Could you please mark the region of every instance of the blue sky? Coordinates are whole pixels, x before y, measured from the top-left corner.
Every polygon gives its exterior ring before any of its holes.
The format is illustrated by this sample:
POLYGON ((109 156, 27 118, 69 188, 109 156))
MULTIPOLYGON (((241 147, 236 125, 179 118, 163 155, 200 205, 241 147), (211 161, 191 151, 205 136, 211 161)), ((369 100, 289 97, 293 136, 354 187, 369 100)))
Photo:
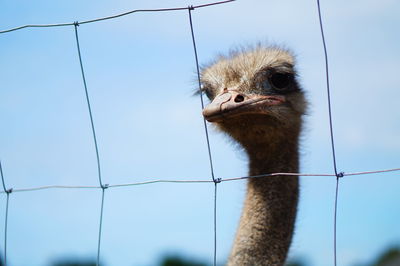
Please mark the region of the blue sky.
MULTIPOLYGON (((82 53, 98 138, 104 183, 115 184, 160 179, 210 179, 199 98, 191 96, 196 88, 194 62, 187 11, 164 13, 140 13, 109 21, 79 26, 79 33, 82 53)), ((0 35, 0 154, 7 186, 15 188, 33 187, 45 185, 97 185, 96 161, 76 49, 73 27, 27 29, 0 35)), ((400 53, 399 48, 400 3, 394 0, 374 1, 321 1, 329 55, 334 124, 338 167, 340 171, 349 172, 400 167, 400 114, 398 110, 400 53)), ((315 1, 278 1, 243 0, 230 4, 195 10, 193 14, 200 63, 208 63, 215 55, 240 45, 252 44, 260 41, 289 47, 297 56, 297 69, 311 105, 302 142, 302 173, 332 173, 323 55, 315 1)), ((174 252, 210 261, 213 253, 213 184, 155 184, 143 186, 106 190, 102 245, 102 260, 108 265, 154 265, 163 254, 174 252)), ((37 192, 14 193, 10 195, 8 258, 11 266, 44 265, 60 257, 94 258, 97 250, 97 234, 101 192, 97 190, 49 190, 37 192)), ((345 177, 340 184, 338 220, 338 265, 368 262, 388 246, 400 244, 400 214, 399 173, 345 177)), ((333 178, 303 177, 297 227, 291 250, 291 257, 304 257, 312 265, 333 265, 333 209, 335 182, 333 178)), ((142 8, 159 8, 201 4, 207 1, 50 1, 9 1, 0 3, 0 30, 22 25, 79 21, 142 8)), ((219 184, 218 207, 218 261, 224 262, 228 255, 238 220, 245 189, 245 181, 219 184)), ((246 158, 227 139, 211 129, 210 134, 216 177, 246 176, 246 158)), ((0 221, 4 220, 5 194, 0 196, 0 221)), ((4 236, 4 228, 0 225, 0 237, 4 236)))

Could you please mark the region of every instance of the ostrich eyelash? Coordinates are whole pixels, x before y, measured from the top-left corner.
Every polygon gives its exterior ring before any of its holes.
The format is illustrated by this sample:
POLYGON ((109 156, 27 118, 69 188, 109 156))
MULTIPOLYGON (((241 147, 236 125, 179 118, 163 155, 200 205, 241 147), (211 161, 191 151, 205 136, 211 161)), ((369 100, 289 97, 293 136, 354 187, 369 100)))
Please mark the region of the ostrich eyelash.
POLYGON ((209 98, 210 98, 212 93, 211 94, 211 89, 209 87, 202 84, 201 84, 200 88, 198 88, 194 89, 193 96, 197 96, 203 93, 209 98))

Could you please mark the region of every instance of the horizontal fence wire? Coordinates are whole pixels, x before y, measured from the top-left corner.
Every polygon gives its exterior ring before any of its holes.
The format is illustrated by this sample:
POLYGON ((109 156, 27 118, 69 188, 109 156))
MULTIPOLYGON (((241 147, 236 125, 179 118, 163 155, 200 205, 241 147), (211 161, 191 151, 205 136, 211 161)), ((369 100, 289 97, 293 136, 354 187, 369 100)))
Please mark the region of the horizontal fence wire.
POLYGON ((223 4, 236 1, 237 0, 228 0, 226 1, 222 1, 193 6, 187 7, 163 8, 157 9, 138 9, 110 16, 97 18, 96 19, 86 20, 75 22, 67 23, 45 24, 30 24, 16 27, 0 31, 0 33, 6 33, 15 31, 27 28, 41 28, 58 27, 73 26, 77 23, 81 25, 86 24, 109 20, 129 15, 134 13, 149 12, 160 12, 175 11, 193 9, 202 8, 216 5, 223 4))
MULTIPOLYGON (((147 181, 117 184, 110 184, 106 186, 110 189, 115 188, 148 185, 162 183, 175 183, 179 184, 200 183, 214 183, 214 180, 188 179, 184 180, 164 179, 155 179, 147 181)), ((251 176, 247 176, 227 178, 221 178, 221 183, 226 182, 236 181, 249 179, 262 178, 266 178, 274 176, 290 176, 313 177, 335 177, 335 174, 317 173, 270 173, 272 174, 267 174, 251 176)), ((41 190, 56 189, 77 189, 75 190, 86 189, 88 190, 93 189, 101 189, 101 186, 83 186, 75 185, 77 186, 59 185, 50 185, 48 186, 42 186, 27 188, 13 188, 11 192, 29 192, 41 190)), ((343 173, 343 176, 357 176, 373 174, 379 174, 393 172, 400 172, 400 168, 395 168, 391 169, 388 169, 372 171, 358 172, 343 173)), ((0 190, 0 194, 7 193, 0 190)))

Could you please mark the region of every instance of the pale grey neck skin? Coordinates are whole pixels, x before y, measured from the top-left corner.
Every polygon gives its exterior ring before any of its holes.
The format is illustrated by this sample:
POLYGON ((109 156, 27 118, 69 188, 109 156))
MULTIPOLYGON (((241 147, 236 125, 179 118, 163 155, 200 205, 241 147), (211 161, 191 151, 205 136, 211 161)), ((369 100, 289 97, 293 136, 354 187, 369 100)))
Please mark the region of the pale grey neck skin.
MULTIPOLYGON (((299 182, 298 177, 292 176, 274 176, 259 178, 249 179, 247 186, 247 193, 239 226, 230 256, 227 265, 231 266, 258 265, 284 265, 292 237, 295 222, 299 191, 299 182)), ((284 136, 280 138, 265 136, 262 141, 247 143, 242 143, 249 157, 249 176, 271 173, 284 172, 297 173, 299 168, 298 141, 298 132, 293 137, 293 130, 290 136, 284 136)))

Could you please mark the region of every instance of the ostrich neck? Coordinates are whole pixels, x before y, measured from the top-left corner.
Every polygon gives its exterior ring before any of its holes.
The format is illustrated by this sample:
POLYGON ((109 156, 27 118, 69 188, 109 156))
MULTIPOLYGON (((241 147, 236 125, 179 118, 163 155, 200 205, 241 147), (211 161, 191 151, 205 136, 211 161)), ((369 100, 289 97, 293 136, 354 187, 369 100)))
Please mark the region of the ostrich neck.
MULTIPOLYGON (((249 179, 247 186, 247 193, 239 226, 233 248, 229 260, 228 265, 232 266, 253 265, 283 265, 285 261, 292 237, 298 200, 298 177, 290 176, 273 176, 271 177, 257 178, 249 179)), ((279 172, 298 172, 298 136, 291 136, 291 138, 282 138, 282 140, 266 141, 262 143, 243 144, 249 156, 249 173, 251 176, 279 172)))

